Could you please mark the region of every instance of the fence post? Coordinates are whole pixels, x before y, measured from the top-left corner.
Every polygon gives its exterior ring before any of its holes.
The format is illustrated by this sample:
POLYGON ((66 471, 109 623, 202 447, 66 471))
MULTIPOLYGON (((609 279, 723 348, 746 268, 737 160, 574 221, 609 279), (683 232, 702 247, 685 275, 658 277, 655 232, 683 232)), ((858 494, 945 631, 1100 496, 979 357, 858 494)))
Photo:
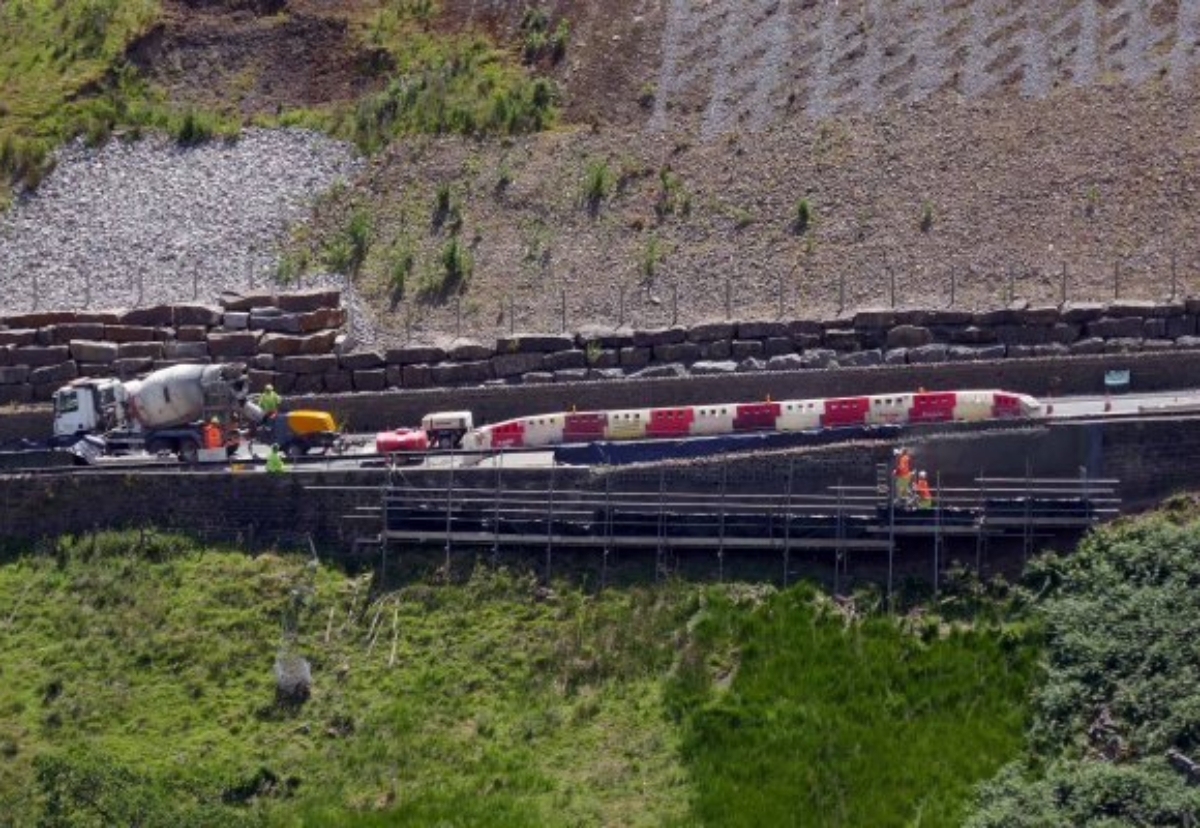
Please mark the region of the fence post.
POLYGON ((564 334, 567 330, 568 326, 567 303, 567 297, 565 288, 560 288, 561 310, 561 329, 564 334))
POLYGON ((780 272, 778 279, 778 317, 781 321, 784 317, 784 275, 780 272))
POLYGON ((888 264, 887 268, 889 279, 890 307, 895 310, 896 307, 896 280, 894 267, 888 264))
POLYGON ((678 283, 677 280, 672 283, 672 326, 678 325, 678 283))
POLYGON ((619 312, 618 327, 623 326, 625 321, 625 285, 619 285, 619 312))
POLYGON ((845 274, 844 271, 839 275, 839 308, 838 315, 841 316, 845 310, 845 274))
POLYGON ((405 334, 406 344, 411 343, 412 337, 412 308, 411 304, 406 305, 405 314, 405 334))
POLYGON ((726 278, 725 303, 725 319, 728 320, 732 318, 732 279, 729 277, 726 278))
POLYGON ((39 307, 39 297, 40 293, 39 289, 37 272, 35 269, 32 274, 32 310, 37 311, 39 307))
POLYGON ((1177 296, 1177 266, 1176 251, 1173 249, 1171 253, 1171 293, 1170 297, 1171 301, 1175 301, 1177 296))
POLYGON ((462 313, 461 296, 455 296, 456 306, 456 339, 461 338, 462 333, 461 329, 462 313))
POLYGON ((137 301, 139 305, 143 304, 144 298, 144 275, 140 270, 137 277, 138 283, 138 296, 137 301))
POLYGON ((87 274, 84 279, 84 286, 85 290, 84 305, 85 309, 90 309, 91 303, 91 274, 87 274))
POLYGON ((950 274, 950 298, 949 307, 952 308, 955 306, 956 298, 956 274, 957 272, 955 267, 951 265, 950 274))
POLYGON ((1120 270, 1121 264, 1119 260, 1114 265, 1114 299, 1119 299, 1120 295, 1120 270))
POLYGON ((199 278, 198 269, 193 262, 193 301, 198 301, 198 280, 199 278))
POLYGON ((1068 282, 1068 265, 1064 262, 1062 267, 1061 282, 1061 289, 1060 293, 1061 297, 1060 304, 1065 304, 1067 301, 1068 292, 1067 288, 1068 282))
POLYGON ((510 336, 515 334, 515 301, 511 294, 509 297, 509 318, 510 336))
POLYGON ((1007 270, 1008 283, 1007 292, 1007 300, 1010 305, 1015 300, 1015 281, 1014 268, 1010 265, 1007 270))

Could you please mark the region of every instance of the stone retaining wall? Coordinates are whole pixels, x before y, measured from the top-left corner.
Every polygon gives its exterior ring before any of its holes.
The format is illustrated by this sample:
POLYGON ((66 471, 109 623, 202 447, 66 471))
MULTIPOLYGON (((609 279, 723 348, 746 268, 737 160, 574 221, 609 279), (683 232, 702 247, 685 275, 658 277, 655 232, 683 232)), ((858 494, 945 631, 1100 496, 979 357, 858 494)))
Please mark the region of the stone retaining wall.
POLYGON ((82 375, 130 376, 180 362, 241 361, 248 363, 256 390, 271 382, 286 396, 444 387, 568 384, 624 378, 647 379, 880 366, 921 366, 991 361, 1200 350, 1200 299, 1163 303, 1136 300, 1032 307, 1023 303, 984 313, 950 310, 864 310, 837 320, 715 322, 652 330, 590 328, 565 334, 518 333, 487 343, 466 339, 357 352, 339 330, 346 318, 336 290, 301 293, 226 295, 220 308, 197 305, 158 306, 121 312, 49 312, 14 315, 0 320, 0 404, 44 401, 63 383, 82 375))

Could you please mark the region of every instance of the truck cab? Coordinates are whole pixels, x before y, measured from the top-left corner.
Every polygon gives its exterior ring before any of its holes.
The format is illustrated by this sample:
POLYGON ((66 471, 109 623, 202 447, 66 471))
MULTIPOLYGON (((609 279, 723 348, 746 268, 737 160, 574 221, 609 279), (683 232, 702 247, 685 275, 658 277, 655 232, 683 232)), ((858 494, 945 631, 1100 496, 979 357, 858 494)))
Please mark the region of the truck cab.
POLYGON ((65 441, 88 434, 101 434, 126 426, 125 407, 127 399, 126 389, 121 382, 111 379, 79 379, 56 391, 53 397, 54 417, 54 437, 56 441, 65 441))

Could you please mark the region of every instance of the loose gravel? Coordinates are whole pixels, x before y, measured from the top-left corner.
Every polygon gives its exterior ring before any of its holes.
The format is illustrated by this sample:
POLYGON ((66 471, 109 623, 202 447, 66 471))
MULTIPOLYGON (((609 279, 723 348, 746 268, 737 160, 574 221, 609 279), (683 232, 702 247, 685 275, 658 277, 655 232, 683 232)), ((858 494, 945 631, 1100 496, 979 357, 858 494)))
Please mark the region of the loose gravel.
MULTIPOLYGON (((129 307, 171 301, 213 301, 222 292, 271 285, 280 246, 290 223, 306 218, 314 198, 339 180, 350 182, 363 165, 349 146, 312 131, 247 129, 237 141, 217 141, 186 149, 161 136, 130 142, 115 140, 95 150, 76 142, 61 148, 54 171, 36 192, 21 198, 0 221, 0 311, 129 307)), ((340 284, 342 280, 328 276, 312 283, 340 284)))

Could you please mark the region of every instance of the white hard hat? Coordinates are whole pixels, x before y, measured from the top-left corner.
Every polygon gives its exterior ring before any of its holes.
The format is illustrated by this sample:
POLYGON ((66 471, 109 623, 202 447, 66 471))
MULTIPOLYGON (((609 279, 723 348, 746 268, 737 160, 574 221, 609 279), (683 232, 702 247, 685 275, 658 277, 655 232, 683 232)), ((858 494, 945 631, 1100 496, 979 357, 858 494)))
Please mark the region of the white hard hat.
POLYGON ((928 474, 924 471, 920 471, 919 473, 919 477, 922 478, 926 478, 928 474))

